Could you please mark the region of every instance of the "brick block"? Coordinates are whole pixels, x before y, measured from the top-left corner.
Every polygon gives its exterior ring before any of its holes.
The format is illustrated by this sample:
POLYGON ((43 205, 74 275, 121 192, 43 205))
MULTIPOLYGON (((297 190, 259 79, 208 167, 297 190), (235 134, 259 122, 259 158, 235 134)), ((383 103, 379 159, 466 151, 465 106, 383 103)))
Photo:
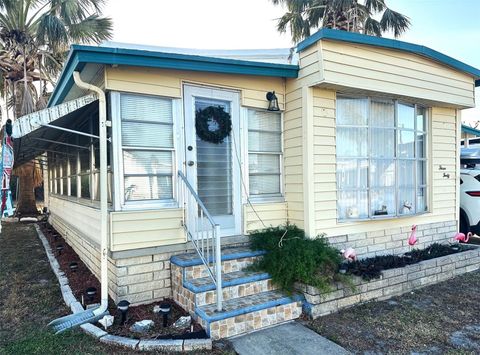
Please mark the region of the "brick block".
POLYGON ((152 296, 152 291, 144 291, 146 292, 136 293, 132 294, 130 293, 125 297, 129 302, 133 304, 140 303, 144 303, 148 301, 151 301, 153 297, 152 296))
POLYGON ((171 276, 170 270, 160 270, 162 271, 157 271, 153 273, 153 278, 154 280, 169 279, 171 276))
POLYGON ((136 284, 128 286, 128 292, 131 293, 139 293, 156 289, 160 289, 164 287, 164 281, 162 280, 157 280, 159 281, 155 281, 144 283, 136 284))
POLYGON ((185 339, 183 343, 183 351, 189 351, 208 350, 212 350, 212 340, 210 339, 185 339))
POLYGON ((385 243, 393 241, 390 235, 387 236, 377 237, 374 238, 374 243, 375 245, 385 243))
POLYGON ((449 264, 448 264, 441 266, 441 271, 442 273, 447 271, 451 271, 455 269, 455 264, 453 263, 449 264))
POLYGON ((100 342, 121 346, 133 349, 136 349, 137 345, 139 342, 139 340, 117 336, 111 335, 107 335, 100 338, 100 342))
POLYGON ((117 284, 120 286, 127 286, 138 283, 142 283, 150 281, 154 280, 153 279, 153 273, 144 273, 146 274, 131 275, 117 278, 117 284))
POLYGON ((383 294, 383 290, 381 289, 376 289, 378 290, 373 290, 360 294, 360 298, 361 302, 364 302, 379 298, 380 296, 381 298, 383 294))
POLYGON ((364 232, 362 233, 358 233, 348 234, 347 239, 348 237, 348 242, 359 240, 365 239, 367 238, 367 234, 364 232))
POLYGON ((177 339, 179 340, 169 339, 164 339, 160 340, 140 340, 138 346, 139 350, 155 350, 173 352, 178 352, 183 350, 183 340, 177 339))
POLYGON ((164 288, 162 289, 153 291, 153 295, 155 299, 162 299, 166 297, 170 297, 171 293, 171 289, 169 288, 164 288))
POLYGON ((405 274, 403 275, 396 276, 392 278, 389 278, 388 280, 388 284, 389 286, 397 284, 405 283, 407 280, 407 275, 405 274))
POLYGON ((164 264, 161 260, 160 262, 154 262, 146 264, 134 265, 128 267, 128 274, 131 275, 145 273, 162 270, 164 269, 164 264))
POLYGON ((407 279, 408 281, 417 279, 425 276, 425 271, 423 270, 420 271, 412 272, 407 275, 407 279))
POLYGON ((355 295, 351 296, 340 299, 337 302, 339 310, 340 309, 344 308, 349 307, 360 302, 360 295, 355 295))
POLYGON ((124 259, 117 259, 116 261, 116 265, 119 266, 127 266, 139 264, 149 263, 153 261, 153 259, 152 255, 147 255, 149 256, 142 256, 124 259))
POLYGON ((384 288, 383 291, 383 295, 386 296, 392 296, 399 295, 403 293, 403 285, 401 284, 397 284, 395 285, 389 286, 384 288))
POLYGON ((388 285, 388 279, 382 279, 384 280, 372 281, 367 284, 367 289, 368 291, 377 289, 382 288, 388 285))
POLYGON ((311 306, 312 317, 315 318, 332 313, 338 311, 338 305, 336 299, 335 301, 327 302, 316 305, 311 306))
POLYGON ((372 253, 380 251, 385 251, 386 248, 384 243, 380 243, 382 244, 378 244, 372 245, 367 247, 369 253, 372 253))

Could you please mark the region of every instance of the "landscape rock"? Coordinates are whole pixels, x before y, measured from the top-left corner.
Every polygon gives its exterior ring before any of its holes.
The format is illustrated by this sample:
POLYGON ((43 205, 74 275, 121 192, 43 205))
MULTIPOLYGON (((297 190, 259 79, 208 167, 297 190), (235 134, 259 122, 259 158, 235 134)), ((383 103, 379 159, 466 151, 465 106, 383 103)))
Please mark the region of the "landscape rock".
POLYGON ((143 333, 147 332, 154 326, 154 322, 151 320, 143 320, 141 321, 135 322, 130 328, 131 331, 134 332, 139 333, 143 333))
POLYGON ((178 319, 178 320, 174 322, 173 326, 176 328, 186 328, 190 326, 191 322, 191 316, 183 316, 178 319))

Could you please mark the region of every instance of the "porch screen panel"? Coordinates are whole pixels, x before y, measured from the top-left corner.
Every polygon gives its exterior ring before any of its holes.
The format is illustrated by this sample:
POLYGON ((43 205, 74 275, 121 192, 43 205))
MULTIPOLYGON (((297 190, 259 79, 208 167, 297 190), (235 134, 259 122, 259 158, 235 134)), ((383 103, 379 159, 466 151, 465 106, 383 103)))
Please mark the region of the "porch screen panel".
POLYGON ((158 97, 122 94, 120 104, 122 128, 122 156, 124 168, 124 196, 125 202, 131 201, 154 200, 168 200, 173 198, 173 156, 174 152, 173 137, 173 109, 171 100, 158 97))
POLYGON ((273 112, 253 110, 248 110, 248 124, 249 178, 249 192, 251 196, 265 197, 281 195, 281 174, 282 140, 281 115, 273 112))
POLYGON ((428 110, 418 105, 402 103, 396 100, 373 98, 353 98, 338 95, 337 100, 337 123, 336 132, 337 162, 338 216, 339 220, 375 218, 415 214, 427 211, 427 114, 428 110))

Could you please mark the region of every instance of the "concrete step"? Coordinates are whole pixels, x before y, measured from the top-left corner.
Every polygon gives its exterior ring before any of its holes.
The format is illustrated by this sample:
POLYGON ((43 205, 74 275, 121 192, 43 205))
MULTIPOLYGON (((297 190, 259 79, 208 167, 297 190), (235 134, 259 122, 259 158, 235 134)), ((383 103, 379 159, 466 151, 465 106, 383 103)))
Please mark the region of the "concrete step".
MULTIPOLYGON (((266 253, 262 251, 253 251, 247 247, 237 247, 233 248, 226 248, 222 249, 222 272, 224 274, 242 270, 253 263, 258 257, 266 253)), ((179 267, 183 268, 183 275, 184 279, 195 279, 209 276, 207 269, 196 252, 194 253, 189 253, 176 255, 171 258, 171 263, 179 267)), ((213 257, 211 256, 209 261, 213 261, 213 257)))
POLYGON ((216 312, 216 305, 212 304, 196 307, 195 311, 198 320, 213 340, 217 339, 235 336, 298 318, 301 314, 302 310, 302 301, 303 297, 300 295, 285 296, 279 291, 275 290, 227 300, 223 304, 223 312, 216 312))

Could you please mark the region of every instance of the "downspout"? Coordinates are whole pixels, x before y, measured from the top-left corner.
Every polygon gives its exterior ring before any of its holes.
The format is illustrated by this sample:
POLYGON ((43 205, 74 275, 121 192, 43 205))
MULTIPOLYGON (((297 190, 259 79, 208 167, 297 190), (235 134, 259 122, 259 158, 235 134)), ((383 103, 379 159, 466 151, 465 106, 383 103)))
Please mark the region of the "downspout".
POLYGON ((108 213, 107 190, 107 128, 112 124, 107 120, 106 109, 106 97, 103 90, 91 84, 82 81, 79 72, 75 71, 73 74, 74 81, 77 86, 83 89, 95 92, 98 96, 99 102, 99 129, 100 163, 100 201, 101 223, 100 227, 101 241, 101 306, 93 311, 96 316, 100 315, 106 311, 108 307, 108 242, 107 225, 108 213))

